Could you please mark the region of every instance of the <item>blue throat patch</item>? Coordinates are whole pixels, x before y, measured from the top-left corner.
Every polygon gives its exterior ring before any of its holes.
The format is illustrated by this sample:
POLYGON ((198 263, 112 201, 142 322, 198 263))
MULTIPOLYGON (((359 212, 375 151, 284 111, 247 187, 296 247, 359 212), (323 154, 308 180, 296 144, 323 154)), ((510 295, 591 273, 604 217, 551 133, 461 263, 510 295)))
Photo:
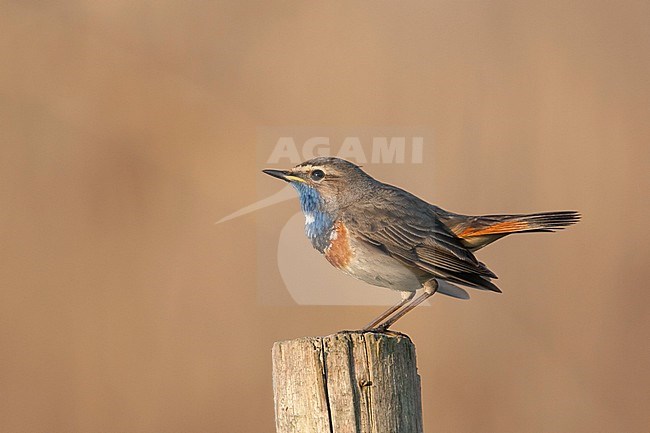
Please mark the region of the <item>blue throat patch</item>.
POLYGON ((302 183, 293 182, 292 186, 298 191, 301 208, 306 220, 305 227, 305 233, 310 240, 314 248, 323 253, 329 244, 329 237, 334 225, 333 219, 323 210, 323 201, 319 193, 313 188, 302 183))

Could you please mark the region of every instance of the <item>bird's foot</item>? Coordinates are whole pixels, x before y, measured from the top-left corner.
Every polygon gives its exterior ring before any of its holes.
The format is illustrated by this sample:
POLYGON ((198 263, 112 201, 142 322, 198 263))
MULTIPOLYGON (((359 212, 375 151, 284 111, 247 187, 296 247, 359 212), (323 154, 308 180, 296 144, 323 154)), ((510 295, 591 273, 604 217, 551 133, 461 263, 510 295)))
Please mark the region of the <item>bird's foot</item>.
POLYGON ((385 324, 380 324, 379 326, 364 328, 363 331, 365 332, 386 333, 393 333, 393 331, 389 330, 389 328, 390 324, 384 323, 385 324))

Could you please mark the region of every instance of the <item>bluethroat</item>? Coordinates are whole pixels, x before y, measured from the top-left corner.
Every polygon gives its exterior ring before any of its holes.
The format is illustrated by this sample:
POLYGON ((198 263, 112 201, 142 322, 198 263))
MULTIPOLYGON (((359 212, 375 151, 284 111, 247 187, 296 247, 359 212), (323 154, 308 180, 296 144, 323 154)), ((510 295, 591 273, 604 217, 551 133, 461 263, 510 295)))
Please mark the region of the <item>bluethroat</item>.
POLYGON ((400 291, 402 299, 367 325, 363 330, 386 330, 399 319, 436 292, 462 299, 470 298, 468 293, 457 285, 496 292, 502 292, 491 280, 498 277, 474 256, 474 252, 509 234, 528 232, 551 232, 575 223, 580 219, 580 213, 573 211, 548 212, 531 214, 471 216, 453 213, 431 204, 400 188, 377 181, 352 162, 333 157, 318 157, 302 163, 289 170, 264 170, 265 173, 290 183, 298 192, 301 208, 305 218, 305 232, 311 243, 331 264, 347 274, 373 285, 400 291), (421 288, 423 292, 415 298, 416 291, 421 288))

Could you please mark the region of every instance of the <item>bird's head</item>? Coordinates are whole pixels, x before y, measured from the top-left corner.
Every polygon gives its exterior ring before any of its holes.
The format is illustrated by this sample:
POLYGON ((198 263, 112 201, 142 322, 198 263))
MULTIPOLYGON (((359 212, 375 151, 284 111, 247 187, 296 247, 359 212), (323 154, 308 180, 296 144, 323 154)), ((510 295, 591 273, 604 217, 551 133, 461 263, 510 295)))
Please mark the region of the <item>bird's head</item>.
POLYGON ((331 215, 336 215, 339 209, 343 208, 357 200, 368 190, 367 186, 374 180, 362 171, 360 167, 348 161, 333 157, 319 157, 304 162, 288 170, 277 170, 271 169, 263 170, 264 173, 288 182, 296 189, 300 197, 302 210, 306 213, 318 210, 327 212, 331 215))

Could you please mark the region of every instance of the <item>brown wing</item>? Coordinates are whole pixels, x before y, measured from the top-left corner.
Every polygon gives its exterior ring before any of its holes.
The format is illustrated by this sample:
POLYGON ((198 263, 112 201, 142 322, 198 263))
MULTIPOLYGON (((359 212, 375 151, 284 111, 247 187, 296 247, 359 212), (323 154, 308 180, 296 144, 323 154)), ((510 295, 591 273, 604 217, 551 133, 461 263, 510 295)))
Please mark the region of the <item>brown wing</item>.
POLYGON ((434 277, 477 288, 501 292, 489 279, 497 277, 463 245, 460 239, 443 224, 437 216, 434 207, 403 191, 399 190, 385 200, 370 200, 369 202, 357 203, 344 215, 345 224, 352 235, 382 250, 396 259, 429 273, 434 277))

